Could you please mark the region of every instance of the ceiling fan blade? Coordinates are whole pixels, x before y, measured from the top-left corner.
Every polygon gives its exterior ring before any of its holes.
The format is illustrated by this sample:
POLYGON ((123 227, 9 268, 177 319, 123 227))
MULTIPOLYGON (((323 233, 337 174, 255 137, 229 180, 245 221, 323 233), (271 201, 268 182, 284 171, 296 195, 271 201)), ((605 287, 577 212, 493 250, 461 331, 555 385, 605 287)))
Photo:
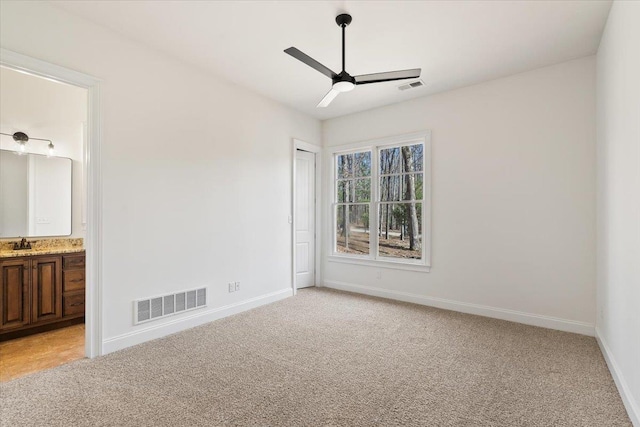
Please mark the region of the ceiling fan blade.
POLYGON ((299 60, 304 63, 320 72, 328 77, 333 79, 338 75, 327 67, 317 61, 294 47, 289 48, 284 50, 284 52, 299 60))
POLYGON ((327 107, 340 92, 332 88, 323 98, 319 103, 316 108, 322 108, 327 107))
POLYGON ((356 85, 358 85, 399 80, 415 78, 420 78, 421 69, 419 68, 418 69, 414 69, 377 73, 355 76, 356 85))

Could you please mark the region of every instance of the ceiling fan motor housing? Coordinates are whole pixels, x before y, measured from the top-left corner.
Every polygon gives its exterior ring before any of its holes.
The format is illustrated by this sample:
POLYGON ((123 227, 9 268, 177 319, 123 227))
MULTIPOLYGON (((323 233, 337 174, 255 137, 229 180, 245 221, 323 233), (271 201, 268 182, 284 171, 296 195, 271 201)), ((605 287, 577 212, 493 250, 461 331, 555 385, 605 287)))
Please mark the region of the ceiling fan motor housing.
POLYGON ((346 71, 343 71, 337 75, 333 80, 333 89, 334 89, 340 92, 346 92, 350 91, 354 89, 356 83, 355 78, 348 74, 346 71))

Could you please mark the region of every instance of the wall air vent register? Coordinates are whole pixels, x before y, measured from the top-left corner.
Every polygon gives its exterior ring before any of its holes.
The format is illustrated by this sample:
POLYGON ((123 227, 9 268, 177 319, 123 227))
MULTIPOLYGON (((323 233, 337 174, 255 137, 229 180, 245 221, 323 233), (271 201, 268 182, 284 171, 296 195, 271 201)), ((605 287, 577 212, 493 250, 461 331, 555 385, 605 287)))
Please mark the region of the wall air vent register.
POLYGON ((134 302, 134 324, 138 324, 184 312, 206 307, 207 303, 206 299, 207 293, 206 287, 190 290, 148 298, 136 300, 134 302))

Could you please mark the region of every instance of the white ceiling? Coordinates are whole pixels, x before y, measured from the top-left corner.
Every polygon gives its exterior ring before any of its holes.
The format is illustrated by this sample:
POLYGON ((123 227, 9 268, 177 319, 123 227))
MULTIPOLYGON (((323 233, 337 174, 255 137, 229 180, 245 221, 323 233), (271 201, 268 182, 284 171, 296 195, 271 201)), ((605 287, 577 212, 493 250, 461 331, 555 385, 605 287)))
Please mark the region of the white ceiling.
POLYGON ((193 65, 205 68, 264 95, 322 120, 476 83, 596 53, 611 1, 248 1, 52 1, 56 5, 193 65), (358 86, 353 92, 340 95, 328 108, 318 110, 315 106, 331 87, 330 79, 284 53, 284 49, 294 46, 337 72, 341 70, 341 34, 334 17, 344 11, 354 16, 346 36, 346 69, 352 75, 421 67, 425 87, 400 92, 397 88, 403 81, 358 86))

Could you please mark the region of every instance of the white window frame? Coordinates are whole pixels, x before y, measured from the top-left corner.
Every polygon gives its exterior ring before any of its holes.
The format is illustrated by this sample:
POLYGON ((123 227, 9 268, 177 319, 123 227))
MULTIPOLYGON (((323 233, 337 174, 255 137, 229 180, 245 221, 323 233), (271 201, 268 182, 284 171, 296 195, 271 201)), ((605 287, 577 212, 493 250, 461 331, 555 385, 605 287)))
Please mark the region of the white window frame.
MULTIPOLYGON (((425 131, 415 133, 332 147, 327 152, 329 168, 328 175, 330 185, 328 197, 330 213, 327 217, 331 219, 330 232, 328 261, 333 262, 365 265, 397 269, 429 272, 431 268, 431 131, 425 131), (378 210, 381 204, 388 203, 379 200, 378 194, 380 185, 379 160, 380 150, 414 144, 423 144, 423 188, 422 211, 422 258, 418 260, 414 259, 404 259, 387 257, 379 255, 379 237, 377 232, 369 232, 370 239, 369 243, 370 253, 366 255, 346 254, 337 251, 337 229, 336 206, 343 203, 337 203, 337 157, 341 155, 367 151, 371 151, 371 189, 370 202, 363 202, 369 205, 370 230, 378 230, 378 210)), ((390 203, 403 203, 402 200, 390 203)), ((349 205, 363 204, 356 202, 349 205)))

